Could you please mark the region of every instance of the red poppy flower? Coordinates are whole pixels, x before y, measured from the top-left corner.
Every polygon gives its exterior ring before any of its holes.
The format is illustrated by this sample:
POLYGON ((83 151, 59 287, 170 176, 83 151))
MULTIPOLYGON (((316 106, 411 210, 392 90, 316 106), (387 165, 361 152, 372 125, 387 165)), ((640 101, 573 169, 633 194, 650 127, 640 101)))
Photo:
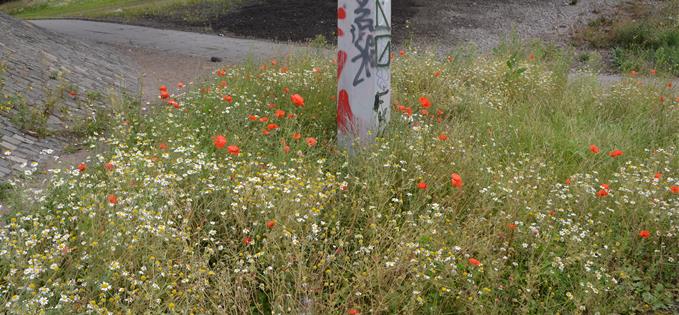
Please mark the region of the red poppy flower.
POLYGON ((87 165, 85 163, 82 163, 78 164, 77 168, 81 173, 86 171, 85 170, 87 169, 87 165))
POLYGON ((650 235, 650 231, 646 230, 642 230, 639 232, 639 236, 644 239, 648 238, 650 235))
POLYGON ((658 172, 657 171, 654 177, 656 180, 660 180, 662 176, 662 173, 658 172))
POLYGON ((167 150, 169 148, 167 144, 163 143, 160 143, 159 145, 159 149, 163 150, 167 150))
POLYGON ((437 114, 438 116, 442 116, 444 113, 444 111, 440 109, 437 109, 436 115, 437 114))
POLYGON ((453 62, 454 61, 454 57, 452 56, 448 56, 447 58, 448 62, 453 62))
POLYGON ((452 173, 451 176, 451 182, 452 186, 457 188, 460 189, 463 185, 463 181, 461 177, 458 173, 452 173))
POLYGON ((400 56, 403 57, 407 54, 406 53, 404 50, 400 50, 399 53, 400 56))
POLYGON ((438 139, 442 141, 446 141, 448 138, 448 136, 446 134, 442 133, 440 133, 438 137, 438 139))
POLYGON ((278 63, 279 62, 275 59, 272 59, 271 61, 271 65, 276 66, 278 63))
POLYGON ((659 98, 660 103, 664 103, 665 101, 665 97, 661 95, 659 98))
POLYGON ((160 98, 163 99, 168 99, 170 98, 170 94, 166 91, 161 91, 160 94, 160 98))
POLYGON ((511 230, 515 230, 517 227, 517 225, 513 223, 509 223, 508 225, 507 223, 507 228, 511 230))
POLYGON ((529 62, 530 61, 534 61, 535 60, 535 56, 534 53, 530 53, 528 57, 529 62))
POLYGON ((223 100, 231 104, 233 101, 233 97, 230 95, 225 95, 223 98, 223 100))
POLYGON ((424 181, 420 181, 417 186, 418 189, 422 190, 427 189, 428 186, 427 185, 424 181))
POLYGON ((293 133, 292 135, 292 139, 296 140, 300 140, 302 136, 301 133, 295 132, 297 133, 293 133))
POLYGON ((116 195, 114 194, 109 194, 107 197, 107 202, 108 200, 109 204, 114 205, 118 203, 118 200, 116 195))
POLYGON ((347 311, 347 314, 350 315, 359 315, 360 313, 360 311, 356 309, 352 308, 347 311))
POLYGON ((419 101, 422 107, 427 108, 431 107, 431 103, 429 99, 426 97, 423 96, 419 98, 419 101))
POLYGON ((220 81, 218 86, 218 90, 221 89, 223 89, 227 87, 228 86, 228 82, 224 80, 220 81))
POLYGON ((181 81, 177 83, 177 88, 181 89, 185 87, 185 86, 184 82, 181 82, 181 81))
POLYGON ((270 131, 266 129, 265 128, 262 132, 263 135, 268 136, 270 133, 270 131))
POLYGON ((240 148, 238 146, 232 145, 227 147, 229 154, 236 156, 238 156, 240 153, 240 148))
POLYGON ((114 168, 114 164, 110 162, 104 164, 104 168, 109 171, 112 171, 114 168))
POLYGON ((242 243, 247 246, 251 244, 253 240, 251 237, 245 237, 244 239, 243 237, 242 243))
POLYGON ((214 138, 213 142, 216 149, 222 149, 227 143, 227 139, 222 135, 218 135, 214 138))
POLYGON ((249 115, 248 116, 248 120, 252 121, 256 121, 257 120, 257 116, 251 114, 249 115))
POLYGON ((276 109, 274 116, 280 119, 281 118, 285 117, 286 113, 284 110, 279 110, 281 109, 277 110, 276 109))
POLYGON ((74 99, 77 95, 77 92, 73 90, 72 90, 68 92, 69 96, 73 97, 74 99))
POLYGON ((565 181, 566 186, 567 185, 570 185, 571 183, 571 179, 569 178, 568 177, 565 181))
POLYGON ((317 143, 317 139, 313 137, 309 137, 305 140, 307 144, 310 147, 314 147, 317 143))
POLYGON ((589 148, 592 153, 597 154, 601 151, 600 150, 595 144, 590 144, 589 148))
POLYGON ((655 76, 657 73, 656 69, 651 69, 650 71, 650 75, 655 76))
POLYGON ((434 77, 438 78, 439 77, 441 76, 442 72, 439 70, 434 72, 434 77))
POLYGON ((285 145, 283 147, 283 151, 286 155, 287 154, 289 153, 291 148, 289 147, 291 146, 285 145))
POLYGON ((177 103, 174 99, 170 99, 168 102, 168 105, 170 105, 174 107, 175 109, 179 109, 180 107, 179 103, 177 103))
POLYGON ((615 158, 623 155, 623 152, 620 150, 617 149, 608 153, 609 156, 615 158))
POLYGON ((285 94, 289 94, 289 88, 288 87, 284 87, 283 89, 283 93, 285 94))
POLYGON ((273 130, 279 128, 279 126, 277 124, 273 123, 269 124, 267 126, 268 131, 269 130, 273 130))
POLYGON ((674 185, 670 187, 671 192, 675 194, 679 194, 679 186, 675 185, 674 185))
POLYGON ((268 117, 262 117, 258 120, 261 122, 268 122, 269 118, 268 120, 268 117))
POLYGON ((291 100, 296 107, 303 107, 304 105, 304 101, 303 97, 298 94, 294 94, 291 96, 291 100))
POLYGON ((216 74, 218 75, 216 76, 223 77, 224 77, 226 73, 225 69, 219 69, 220 70, 217 70, 216 74))
POLYGON ((668 82, 666 86, 667 86, 667 88, 671 89, 673 87, 673 83, 672 82, 668 82))
POLYGON ((606 189, 602 189, 600 190, 596 193, 597 197, 603 198, 604 197, 608 196, 609 193, 608 192, 606 189))
POLYGON ((637 71, 633 70, 631 71, 630 72, 630 76, 632 77, 636 77, 638 73, 637 71))
POLYGON ((471 265, 478 266, 480 266, 481 262, 478 260, 474 258, 469 258, 468 261, 471 265))
POLYGON ((606 191, 610 190, 609 187, 609 185, 604 183, 605 184, 600 184, 600 188, 606 190, 606 191))
POLYGON ((277 221, 273 219, 272 220, 268 220, 265 225, 269 229, 273 229, 277 223, 277 221))
POLYGON ((167 91, 167 87, 165 85, 161 85, 159 88, 159 89, 162 93, 162 91, 167 91))

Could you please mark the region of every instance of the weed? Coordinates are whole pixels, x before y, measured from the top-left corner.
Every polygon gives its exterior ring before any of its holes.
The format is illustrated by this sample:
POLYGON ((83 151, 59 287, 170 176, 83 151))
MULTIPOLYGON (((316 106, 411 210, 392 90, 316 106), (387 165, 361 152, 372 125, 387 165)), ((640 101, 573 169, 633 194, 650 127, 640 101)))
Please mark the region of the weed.
POLYGON ((174 104, 160 104, 143 117, 127 99, 114 100, 110 133, 89 139, 108 148, 65 171, 55 171, 49 187, 39 193, 29 191, 11 207, 21 210, 2 218, 0 250, 0 309, 9 313, 82 313, 86 312, 141 313, 356 313, 622 313, 671 312, 677 289, 678 233, 678 182, 676 89, 646 85, 632 80, 603 88, 593 76, 567 81, 573 54, 547 45, 511 43, 501 46, 493 55, 481 56, 453 51, 450 59, 414 50, 393 59, 393 116, 385 134, 351 156, 336 146, 336 65, 320 56, 299 56, 277 61, 278 68, 253 63, 216 71, 215 80, 181 93, 174 104), (290 94, 303 95, 304 107, 293 105, 290 94), (424 96, 431 100, 431 108, 419 107, 417 100, 424 96), (604 152, 594 153, 589 145, 594 144, 604 152))

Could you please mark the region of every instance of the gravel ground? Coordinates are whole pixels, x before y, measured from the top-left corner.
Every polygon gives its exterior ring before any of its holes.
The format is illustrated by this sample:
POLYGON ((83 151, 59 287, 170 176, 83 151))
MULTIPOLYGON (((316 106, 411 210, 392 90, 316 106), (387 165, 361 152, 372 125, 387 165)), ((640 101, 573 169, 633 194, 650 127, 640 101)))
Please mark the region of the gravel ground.
POLYGON ((482 51, 488 51, 497 45, 507 34, 514 32, 520 39, 542 39, 563 45, 570 41, 570 36, 576 27, 612 10, 624 0, 579 0, 573 5, 568 4, 569 0, 479 0, 475 1, 459 0, 418 0, 419 8, 411 20, 408 33, 414 38, 423 39, 428 43, 444 47, 452 47, 464 43, 475 45, 482 51))

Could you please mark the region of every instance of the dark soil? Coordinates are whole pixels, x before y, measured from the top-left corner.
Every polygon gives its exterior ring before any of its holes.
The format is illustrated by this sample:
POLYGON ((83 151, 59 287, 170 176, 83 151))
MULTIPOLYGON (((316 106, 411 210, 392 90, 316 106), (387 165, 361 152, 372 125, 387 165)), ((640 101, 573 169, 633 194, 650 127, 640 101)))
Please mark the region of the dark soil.
MULTIPOLYGON (((319 35, 323 35, 329 43, 335 41, 337 22, 336 18, 337 6, 337 0, 259 0, 231 10, 225 10, 214 3, 199 2, 174 12, 166 12, 159 15, 152 13, 127 22, 148 26, 222 34, 240 37, 268 39, 282 41, 305 41, 313 39, 319 35), (187 12, 192 12, 193 17, 187 18, 187 12)), ((395 26, 393 33, 396 41, 405 38, 406 32, 405 26, 407 20, 413 17, 418 10, 418 6, 414 0, 392 0, 392 21, 395 26)))
MULTIPOLYGON (((244 6, 224 16, 217 22, 213 26, 215 30, 228 32, 237 35, 282 40, 302 41, 312 39, 318 35, 323 35, 330 41, 334 41, 336 35, 337 21, 337 0, 267 0, 256 4, 244 6)), ((393 25, 405 25, 406 21, 414 15, 417 10, 413 0, 394 0, 392 4, 392 15, 393 25)), ((403 36, 405 29, 398 28, 393 31, 395 37, 399 38, 403 36)))

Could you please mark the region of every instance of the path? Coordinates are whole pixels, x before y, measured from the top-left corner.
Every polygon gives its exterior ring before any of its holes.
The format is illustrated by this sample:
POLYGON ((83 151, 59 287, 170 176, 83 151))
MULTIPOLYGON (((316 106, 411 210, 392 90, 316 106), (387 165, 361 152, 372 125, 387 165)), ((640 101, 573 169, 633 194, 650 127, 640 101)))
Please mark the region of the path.
POLYGON ((234 38, 213 35, 112 23, 69 19, 52 19, 48 20, 33 20, 29 22, 47 30, 73 38, 96 43, 115 49, 132 58, 139 64, 142 77, 142 98, 146 103, 151 102, 157 97, 157 88, 161 85, 174 86, 180 81, 188 83, 206 75, 219 66, 209 60, 213 57, 219 57, 222 63, 233 64, 245 62, 250 58, 254 60, 268 59, 287 55, 294 52, 309 51, 309 49, 301 45, 285 43, 278 43, 271 41, 234 38))
POLYGON ((217 57, 222 58, 225 63, 241 63, 250 57, 269 58, 283 55, 304 49, 302 46, 290 44, 276 43, 269 41, 232 38, 206 34, 202 34, 129 25, 79 20, 55 20, 34 20, 30 22, 45 29, 75 38, 113 45, 142 49, 154 50, 167 54, 186 55, 206 58, 217 57))

